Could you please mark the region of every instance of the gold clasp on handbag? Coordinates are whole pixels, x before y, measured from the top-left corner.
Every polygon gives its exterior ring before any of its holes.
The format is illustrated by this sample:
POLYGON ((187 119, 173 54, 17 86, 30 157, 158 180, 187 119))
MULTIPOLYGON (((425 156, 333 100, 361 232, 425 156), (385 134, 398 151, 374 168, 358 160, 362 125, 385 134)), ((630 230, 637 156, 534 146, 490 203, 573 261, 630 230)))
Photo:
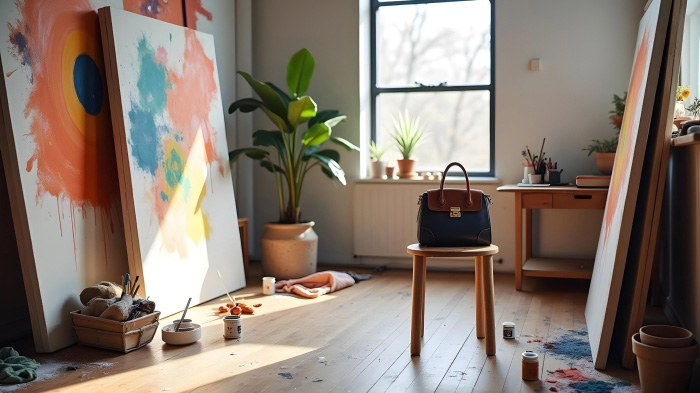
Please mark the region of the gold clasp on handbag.
POLYGON ((461 217, 461 214, 460 207, 450 207, 450 217, 453 218, 457 218, 461 217))

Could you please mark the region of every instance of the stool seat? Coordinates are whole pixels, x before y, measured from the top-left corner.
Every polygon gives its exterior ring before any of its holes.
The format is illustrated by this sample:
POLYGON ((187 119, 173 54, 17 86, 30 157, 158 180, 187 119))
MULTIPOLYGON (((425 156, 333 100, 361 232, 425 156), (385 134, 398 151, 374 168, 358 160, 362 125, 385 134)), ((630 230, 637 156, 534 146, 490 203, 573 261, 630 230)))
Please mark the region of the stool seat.
POLYGON ((462 258, 475 257, 476 327, 477 338, 486 338, 486 355, 496 355, 495 334, 494 295, 493 272, 493 255, 499 252, 499 248, 495 245, 479 247, 426 247, 416 243, 407 246, 407 252, 413 256, 412 312, 411 329, 411 355, 420 355, 424 328, 425 306, 425 288, 427 264, 427 258, 431 257, 450 258, 462 258))

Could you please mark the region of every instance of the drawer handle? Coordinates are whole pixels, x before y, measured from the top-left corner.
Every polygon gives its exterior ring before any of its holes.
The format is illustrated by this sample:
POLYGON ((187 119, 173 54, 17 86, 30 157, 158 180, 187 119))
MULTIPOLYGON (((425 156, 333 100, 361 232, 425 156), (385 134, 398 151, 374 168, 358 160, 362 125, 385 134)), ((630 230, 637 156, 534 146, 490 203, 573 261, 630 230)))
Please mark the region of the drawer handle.
POLYGON ((592 199, 592 195, 574 195, 574 199, 592 199))

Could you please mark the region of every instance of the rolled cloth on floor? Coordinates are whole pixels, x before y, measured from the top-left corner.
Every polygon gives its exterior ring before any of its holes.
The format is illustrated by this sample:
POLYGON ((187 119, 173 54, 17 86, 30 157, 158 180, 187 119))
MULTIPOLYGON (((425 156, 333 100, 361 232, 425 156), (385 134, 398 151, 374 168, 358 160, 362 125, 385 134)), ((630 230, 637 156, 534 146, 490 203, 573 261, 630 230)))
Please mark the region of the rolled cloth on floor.
POLYGON ((15 384, 27 382, 34 380, 37 376, 37 371, 40 365, 39 363, 32 359, 23 356, 19 356, 19 353, 11 347, 0 348, 0 384, 15 384))
POLYGON ((344 272, 329 271, 315 273, 298 279, 284 280, 276 282, 276 292, 293 293, 306 298, 315 298, 327 293, 333 292, 354 285, 355 281, 350 275, 344 272))

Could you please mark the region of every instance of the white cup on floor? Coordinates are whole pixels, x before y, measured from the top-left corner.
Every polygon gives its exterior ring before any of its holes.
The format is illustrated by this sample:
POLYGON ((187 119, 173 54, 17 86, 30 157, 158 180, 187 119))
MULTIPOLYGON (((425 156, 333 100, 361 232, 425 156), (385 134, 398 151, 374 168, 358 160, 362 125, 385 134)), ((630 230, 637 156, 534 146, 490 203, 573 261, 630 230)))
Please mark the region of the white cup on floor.
POLYGON ((262 293, 265 295, 272 295, 276 292, 275 287, 275 281, 276 283, 275 277, 263 277, 262 284, 262 293))

